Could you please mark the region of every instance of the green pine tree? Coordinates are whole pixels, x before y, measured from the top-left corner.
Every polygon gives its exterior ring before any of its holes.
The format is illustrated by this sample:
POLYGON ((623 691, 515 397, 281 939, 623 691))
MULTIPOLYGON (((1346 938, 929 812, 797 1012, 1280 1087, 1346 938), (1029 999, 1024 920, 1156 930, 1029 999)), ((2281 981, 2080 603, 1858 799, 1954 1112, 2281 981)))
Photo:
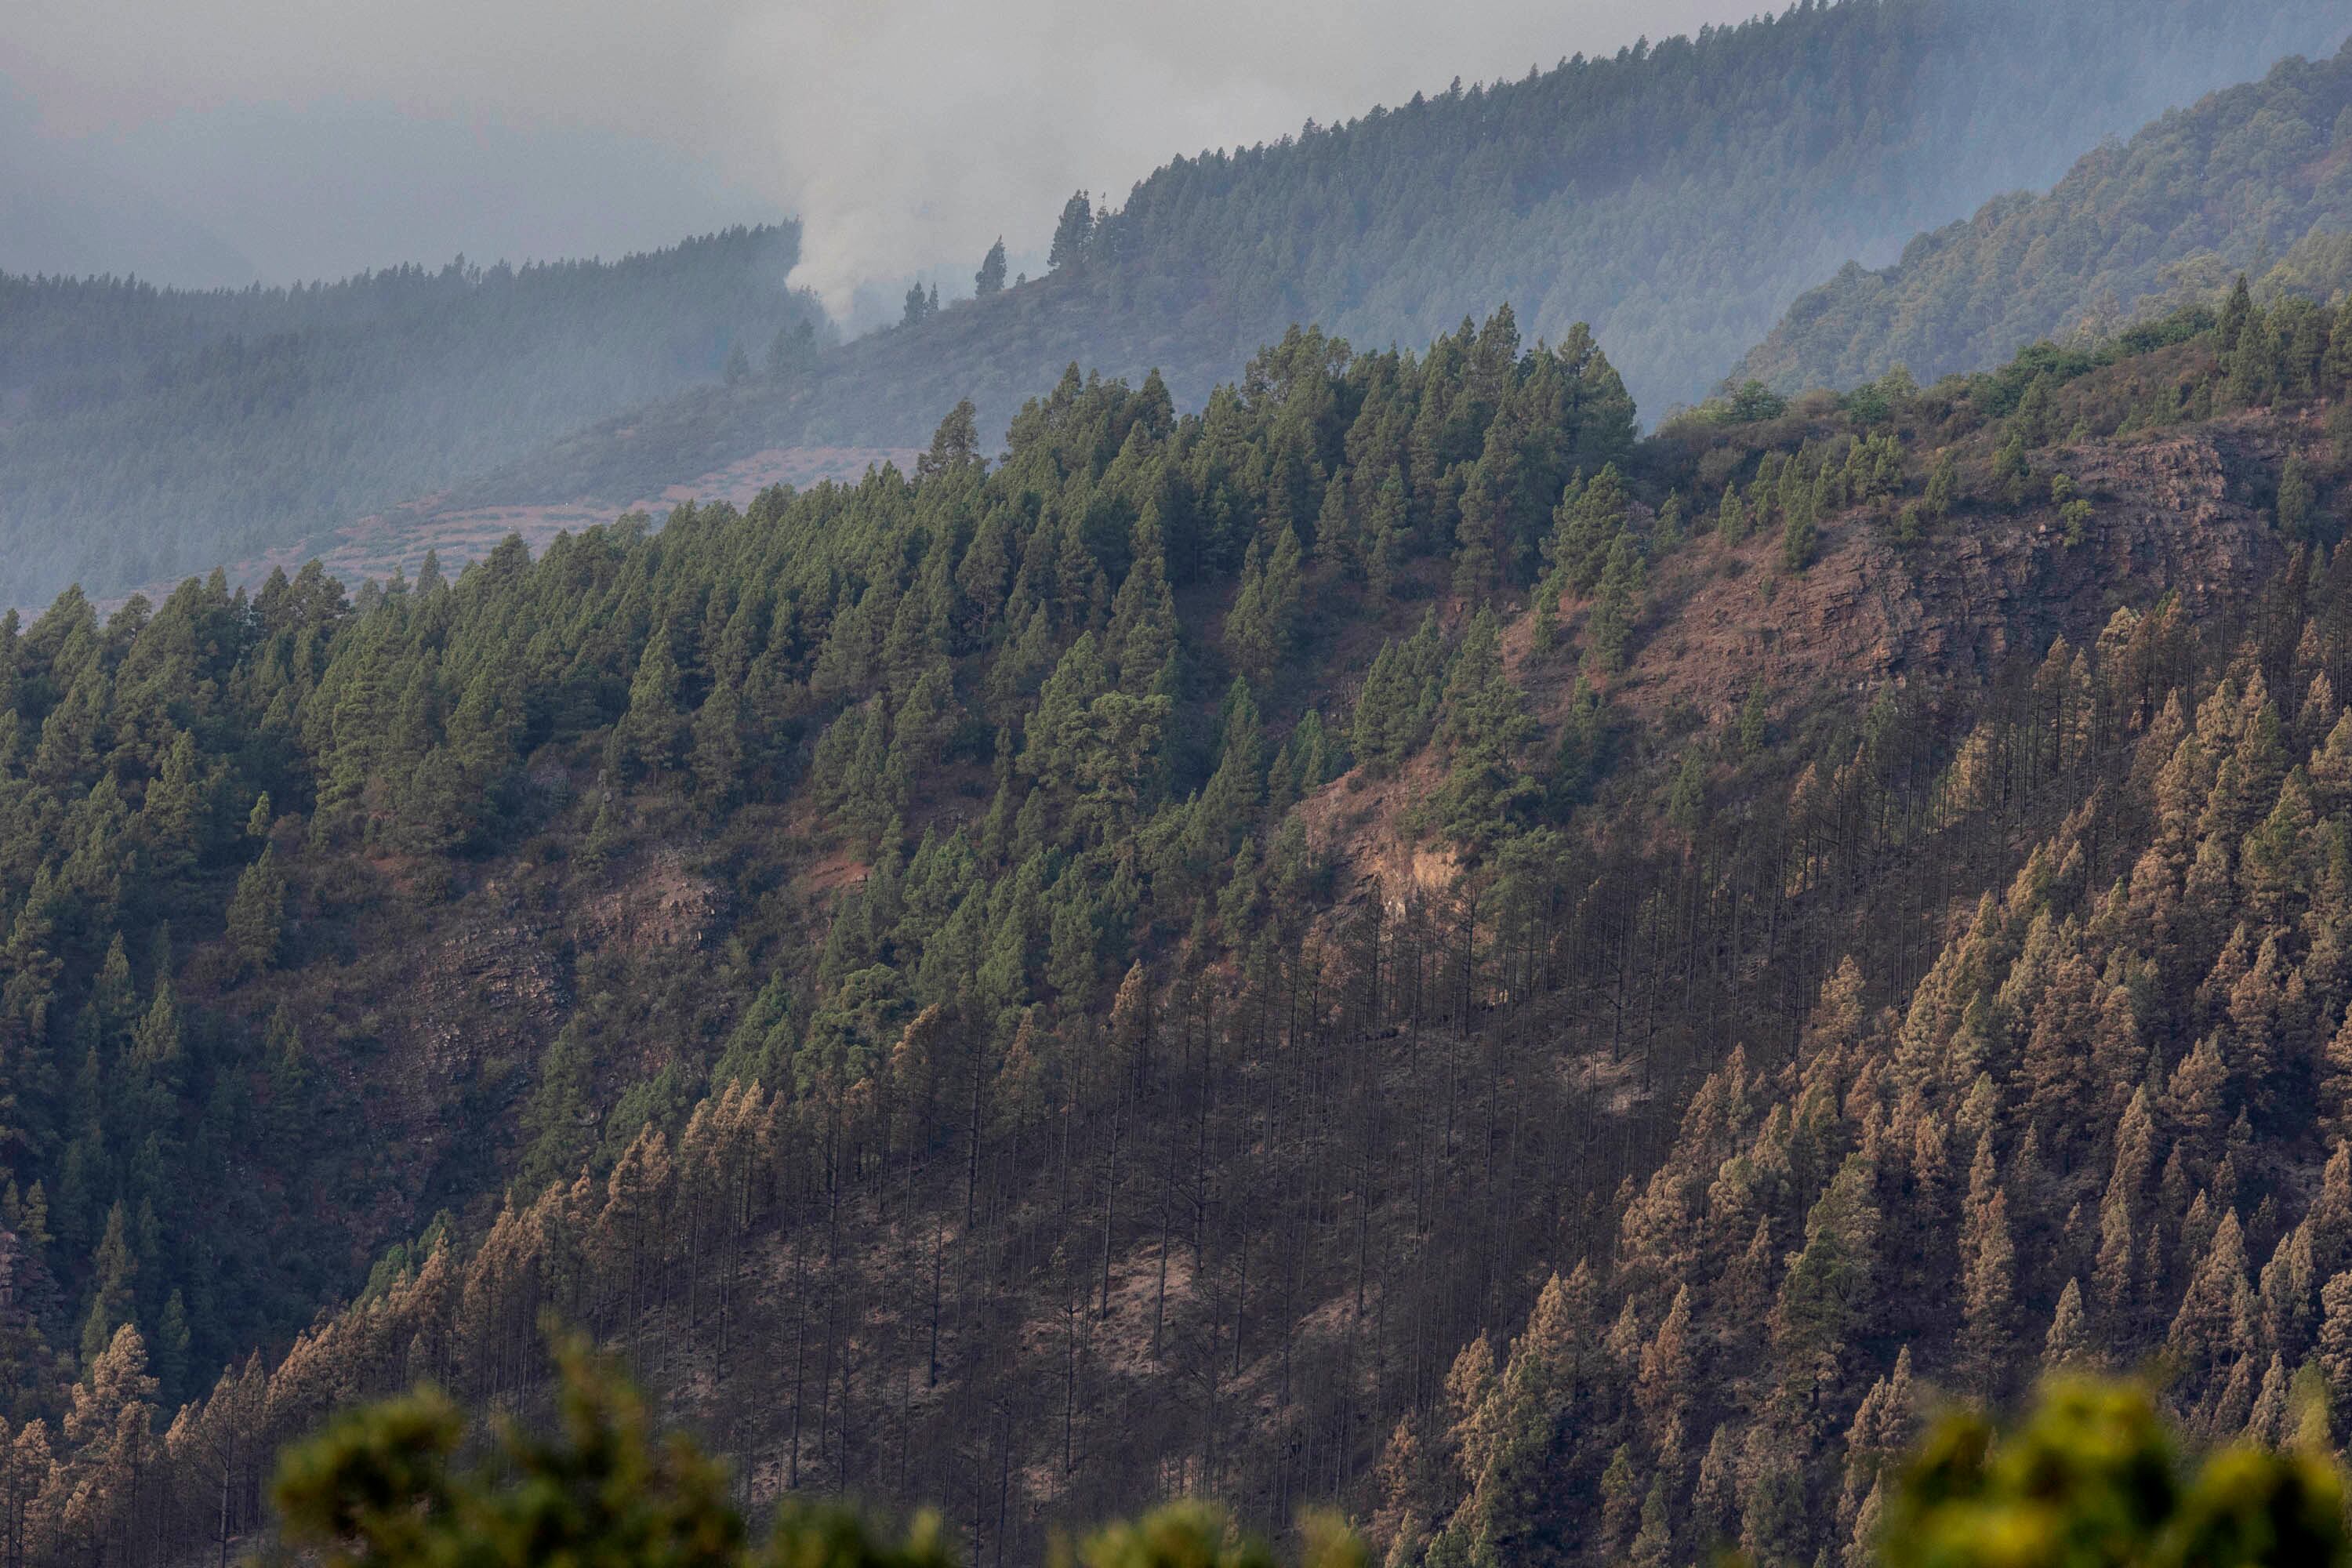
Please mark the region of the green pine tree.
POLYGON ((1000 293, 1004 289, 1007 274, 1007 255, 1001 235, 991 247, 975 276, 975 298, 985 299, 1000 293))
POLYGON ((2281 530, 2291 539, 2303 540, 2309 536, 2315 505, 2314 489, 2306 467, 2299 454, 2290 453, 2284 459, 2278 486, 2275 508, 2276 521, 2281 530))
POLYGON ((262 853, 241 873, 227 912, 227 933, 230 948, 241 968, 247 973, 269 969, 277 963, 281 942, 287 883, 275 860, 275 845, 265 844, 262 853))
POLYGON ((1587 621, 1585 658, 1587 668, 1599 675, 1613 675, 1623 668, 1627 646, 1640 606, 1645 568, 1641 552, 1629 535, 1621 533, 1611 548, 1587 621))

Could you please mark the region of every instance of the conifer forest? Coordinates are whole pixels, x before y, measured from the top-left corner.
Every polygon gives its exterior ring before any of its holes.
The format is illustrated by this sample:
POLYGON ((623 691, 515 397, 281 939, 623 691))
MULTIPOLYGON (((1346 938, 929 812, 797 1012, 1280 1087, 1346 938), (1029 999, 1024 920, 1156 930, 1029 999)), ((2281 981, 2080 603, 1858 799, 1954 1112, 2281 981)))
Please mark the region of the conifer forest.
POLYGON ((1071 197, 1034 280, 986 248, 969 299, 909 284, 902 321, 855 333, 793 277, 803 227, 741 227, 620 262, 394 268, 340 284, 203 292, 121 279, 0 276, 0 521, 16 608, 0 616, 0 1568, 640 1563, 716 1568, 1630 1568, 2352 1563, 2352 16, 2306 4, 1808 0, 1791 9, 1161 167, 1115 211, 1071 197), (658 493, 740 453, 819 440, 904 445, 904 459, 353 574, 248 552, 399 496, 658 493), (2003 134, 2011 194, 1943 180, 2003 134))

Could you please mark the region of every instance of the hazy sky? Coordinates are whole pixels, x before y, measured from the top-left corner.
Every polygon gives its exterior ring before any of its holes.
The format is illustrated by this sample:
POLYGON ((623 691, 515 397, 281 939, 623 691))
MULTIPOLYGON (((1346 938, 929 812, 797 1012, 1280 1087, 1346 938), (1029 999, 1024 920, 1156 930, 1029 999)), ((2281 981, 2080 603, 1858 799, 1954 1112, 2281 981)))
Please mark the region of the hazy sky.
POLYGON ((1269 138, 1465 79, 1478 81, 1750 13, 1748 0, 8 0, 0 36, 0 269, 117 269, 182 281, 290 280, 404 260, 618 253, 722 224, 800 214, 807 229, 801 280, 845 309, 857 284, 929 268, 962 279, 999 231, 1017 256, 1038 252, 1068 191, 1082 185, 1117 197, 1169 155, 1269 138))

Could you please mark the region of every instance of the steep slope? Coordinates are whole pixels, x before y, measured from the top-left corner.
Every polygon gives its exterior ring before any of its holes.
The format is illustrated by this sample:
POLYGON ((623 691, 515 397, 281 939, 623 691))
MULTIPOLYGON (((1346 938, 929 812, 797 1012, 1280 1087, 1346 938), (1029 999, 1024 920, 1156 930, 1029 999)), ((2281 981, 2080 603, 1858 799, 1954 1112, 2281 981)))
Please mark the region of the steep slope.
POLYGON ((1671 1152, 1624 1208, 1615 1246, 1551 1277, 1514 1339, 1479 1340, 1454 1362, 1445 1402, 1393 1431, 1381 1508, 1408 1555, 1435 1564, 1516 1558, 1583 1542, 1653 1563, 1722 1540, 1761 1562, 1870 1561, 1886 1472, 1934 1399, 2009 1400, 2043 1369, 2161 1365, 2168 1402, 2200 1443, 2287 1443, 2306 1396, 2324 1392, 2340 1444, 2352 1316, 2352 1045, 2343 952, 2352 722, 2333 694, 2346 669, 2346 573, 2285 584, 2245 637, 2167 655, 2179 618, 2120 616, 2093 648, 2060 645, 1966 741, 1935 802, 1947 821, 2029 846, 2012 880, 1959 899, 1925 973, 1893 984, 1865 958, 1837 961, 1798 1039, 1738 1056, 1694 1097, 1671 1152), (2170 656, 2189 679, 2148 678, 2170 656))
POLYGON ((1297 321, 1367 343, 1421 343, 1508 300, 1530 335, 1555 340, 1591 321, 1646 407, 1697 398, 1802 289, 1851 255, 1875 256, 2001 190, 2054 180, 2077 151, 2294 51, 2333 49, 2348 26, 2330 0, 1810 0, 1778 16, 1416 100, 1265 146, 1176 160, 1138 185, 1117 214, 1072 213, 1054 274, 817 357, 764 352, 810 306, 774 290, 797 236, 737 235, 621 264, 431 279, 405 270, 332 289, 190 297, 114 284, 10 282, 0 358, 0 602, 31 607, 73 580, 104 598, 217 563, 331 547, 332 531, 453 485, 456 510, 630 503, 770 452, 918 447, 942 413, 969 395, 992 444, 1022 398, 1073 363, 1135 380, 1155 366, 1188 405, 1297 321), (733 348, 745 349, 748 379, 715 386, 733 348))
MULTIPOLYGON (((1084 264, 1047 310, 1004 300, 977 363, 945 331, 924 353, 976 395, 982 370, 1030 385, 1067 360, 1132 375, 1157 364, 1187 398, 1293 321, 1310 321, 1357 342, 1422 342, 1501 300, 1514 303, 1529 335, 1559 340, 1577 321, 1591 323, 1645 407, 1696 397, 1804 284, 1846 256, 1906 240, 1936 213, 2060 174, 2074 152, 2213 88, 2255 76, 2292 49, 2334 48, 2352 26, 2336 9, 2312 5, 2027 5, 1999 0, 1814 5, 1475 89, 1452 91, 1261 149, 1176 161, 1140 184, 1083 249, 1084 264), (1031 334, 1066 339, 1025 357, 1031 334)), ((905 386, 874 387, 877 411, 944 405, 905 386)))
MULTIPOLYGON (((2078 331, 2107 331, 2187 274, 2203 281, 2223 269, 2263 271, 2270 260, 2352 229, 2352 50, 2320 62, 2287 59, 2263 79, 2168 113, 2125 142, 2091 152, 2047 195, 2001 196, 1971 217, 1915 238, 1896 265, 1875 272, 1851 262, 1832 280, 1801 297, 1772 332, 1745 356, 1732 380, 1758 379, 1782 391, 1871 380, 1899 363, 1923 379, 1996 363, 2026 343, 2078 331)), ((2325 266, 2314 276, 2289 267, 2279 282, 2326 294, 2352 281, 2352 274, 2325 266)))
POLYGON ((601 415, 720 378, 732 350, 761 364, 776 344, 781 374, 814 357, 822 310, 783 284, 797 257, 798 231, 791 227, 730 231, 612 263, 393 268, 333 284, 213 291, 164 290, 127 279, 0 278, 0 605, 38 605, 71 581, 109 595, 280 546, 502 463, 601 415))
MULTIPOLYGON (((1338 1496, 1438 1562, 1527 1538, 1595 1562, 1655 1482, 1679 1553, 1705 1536, 1700 1474, 1774 1556, 1843 1542, 1836 1441, 1900 1342, 1947 1365, 1946 1254, 1923 1250, 1884 1299, 1819 1271, 1938 1224, 1905 1193, 1822 1188, 1870 1129, 2053 1119, 2032 1158, 2079 1185, 2105 1134, 2105 1099, 2010 1088, 2040 1005, 1968 942, 2070 941, 2153 829, 2133 802, 2160 748, 2214 918, 2103 972, 2137 1005, 2135 1068, 2173 1082, 2189 1031, 2159 1019, 2248 899, 2247 973, 2310 964, 2295 923, 2336 872, 2285 849, 2284 893, 2218 860, 2288 788, 2259 736, 2312 750, 2352 639, 2341 571, 2314 571, 2341 519, 2351 357, 2325 352, 2298 381, 2294 313, 2232 306, 2073 358, 2045 354, 1927 395, 1875 386, 1744 422, 1685 419, 1635 446, 1631 400, 1589 342, 1526 353, 1506 316, 1406 356, 1296 333, 1181 419, 1160 385, 1066 383, 1024 411, 992 469, 958 416, 908 475, 679 513, 348 601, 316 572, 244 601, 199 584, 100 624, 77 595, 7 641, 5 1012, 13 1507, 0 1520, 40 1566, 103 1544, 130 1563, 254 1529, 268 1451, 354 1394, 417 1376, 529 1405, 546 1307, 614 1338, 765 1498, 812 1488, 942 1503, 975 1550, 1024 1551, 1055 1524, 1179 1489, 1230 1493, 1260 1521, 1338 1496), (1680 1331, 1719 1346, 1702 1395, 1677 1411, 1628 1346, 1668 1341, 1669 1282, 1692 1288, 1680 1331), (1889 1081, 1872 1016, 1932 1000, 1889 1081), (1525 1323, 1490 1405, 1477 1353, 1525 1323), (286 1348, 302 1300, 357 1291, 286 1348), (1686 1202, 1693 1168, 1722 1189, 1722 1223, 1686 1202), (2252 759, 2204 774, 2225 733, 2252 759)), ((2168 1321, 2196 1268, 2178 1260, 2204 1145, 2130 1217, 2134 1312, 2168 1321)), ((2295 1220, 2304 1137, 2285 1122, 2246 1197, 2295 1220)))
POLYGON ((971 398, 992 439, 1023 398, 1072 363, 1132 380, 1157 367, 1181 402, 1202 399, 1253 348, 1307 321, 1359 343, 1423 342, 1508 300, 1528 335, 1556 340, 1589 321, 1645 408, 1699 398, 1804 288, 1854 254, 1882 253, 2000 191, 2056 179, 2077 152, 2210 89, 2255 76, 2291 50, 2334 50, 2352 24, 2318 0, 2188 0, 2154 10, 2113 0, 1849 0, 1575 61, 1511 82, 1454 89, 1265 146, 1176 160, 1138 185, 1118 212, 1066 214, 1055 273, 843 346, 805 383, 700 392, 660 407, 634 410, 460 489, 462 505, 487 507, 642 496, 766 448, 911 446, 960 398, 971 398))

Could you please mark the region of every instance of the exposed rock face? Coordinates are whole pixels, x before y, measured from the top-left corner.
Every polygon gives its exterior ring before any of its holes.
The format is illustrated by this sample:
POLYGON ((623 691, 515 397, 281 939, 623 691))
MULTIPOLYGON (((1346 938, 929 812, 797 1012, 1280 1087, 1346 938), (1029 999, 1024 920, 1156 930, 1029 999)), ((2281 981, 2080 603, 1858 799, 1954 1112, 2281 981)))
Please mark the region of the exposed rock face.
MULTIPOLYGON (((2290 550, 2255 502, 2295 432, 2273 418, 2249 416, 2157 437, 2056 447, 2034 454, 2031 492, 2040 500, 2021 510, 1965 505, 1913 547, 1897 548, 1881 515, 1854 510, 1824 521, 1816 560, 1801 574, 1781 568, 1779 540, 1759 534, 1733 549, 1702 539, 1668 553, 1654 565, 1627 668, 1607 684, 1612 703, 1653 721, 1678 708, 1712 725, 1730 724, 1759 681, 1777 716, 1825 700, 1865 700, 1884 687, 1924 688, 1958 706, 2016 655, 2037 657, 2060 636, 2079 647, 2095 638, 2118 608, 2145 609, 2171 594, 2193 621, 2245 603, 2286 566, 2290 550), (2073 542, 2048 485, 2063 472, 2093 511, 2073 542)), ((1443 766, 1426 752, 1385 781, 1349 774, 1307 804, 1310 837, 1391 904, 1450 884, 1459 864, 1443 847, 1423 841, 1413 808, 1442 783, 1443 766)), ((1536 710, 1555 728, 1580 674, 1575 646, 1577 605, 1563 605, 1560 646, 1548 657, 1534 653, 1531 617, 1521 606, 1505 631, 1506 660, 1536 710)))
POLYGON ((690 949, 698 945, 722 912, 719 885, 688 869, 683 854, 674 847, 651 850, 609 891, 587 902, 572 920, 572 935, 583 951, 598 951, 612 947, 636 957, 659 948, 690 949))
POLYGON ((453 934, 436 948, 408 1017, 414 1042, 428 1069, 451 1079, 476 1067, 488 1048, 528 1049, 557 1028, 570 999, 542 931, 519 921, 486 921, 453 934))
POLYGON ((1886 682, 1963 688, 1990 677, 2011 653, 2035 652, 2060 635, 2077 644, 2095 637, 2117 607, 2144 608, 2167 594, 2178 595, 2193 619, 2248 597, 2284 564, 2288 552, 2239 477, 2271 457, 2273 438, 2246 428, 2214 427, 2148 440, 2056 448, 2037 456, 2036 485, 2045 495, 2049 474, 2066 473, 2095 510, 2079 542, 2069 543, 2056 506, 2045 503, 2015 515, 1959 510, 1922 544, 1902 552, 1859 513, 1833 519, 1823 527, 1822 556, 1801 575, 1778 571, 1776 541, 1755 539, 1729 556, 1702 547, 1663 563, 1648 621, 1661 629, 1638 647, 1617 696, 1641 708, 1686 701, 1717 722, 1737 710, 1753 679, 1783 695, 1832 685, 1866 691, 1886 682))

